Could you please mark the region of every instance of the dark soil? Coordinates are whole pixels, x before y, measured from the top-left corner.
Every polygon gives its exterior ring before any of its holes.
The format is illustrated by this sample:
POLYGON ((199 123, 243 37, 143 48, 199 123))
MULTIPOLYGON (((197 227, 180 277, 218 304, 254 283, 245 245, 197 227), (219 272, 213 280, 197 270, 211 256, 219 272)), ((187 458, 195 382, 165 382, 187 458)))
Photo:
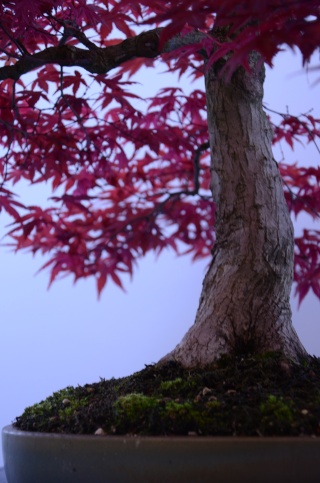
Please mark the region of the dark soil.
POLYGON ((320 359, 311 356, 299 365, 289 364, 276 353, 257 357, 223 358, 204 370, 186 370, 176 363, 168 363, 161 366, 151 365, 127 378, 106 380, 76 388, 69 387, 54 394, 38 404, 28 408, 16 419, 15 426, 23 430, 64 433, 99 434, 186 435, 254 436, 289 435, 293 436, 306 435, 320 436, 320 359))

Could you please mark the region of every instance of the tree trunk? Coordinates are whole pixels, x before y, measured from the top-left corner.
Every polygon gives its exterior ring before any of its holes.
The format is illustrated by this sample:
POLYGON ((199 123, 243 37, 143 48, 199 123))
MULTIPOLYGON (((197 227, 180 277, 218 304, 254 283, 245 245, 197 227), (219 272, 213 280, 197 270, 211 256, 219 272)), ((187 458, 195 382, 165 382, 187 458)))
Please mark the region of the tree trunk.
POLYGON ((183 339, 163 360, 177 360, 187 367, 207 365, 223 354, 246 354, 280 350, 286 357, 296 361, 306 353, 292 325, 289 299, 293 276, 293 228, 284 197, 280 175, 272 153, 271 145, 273 133, 269 122, 262 108, 264 69, 257 54, 253 53, 250 58, 251 74, 240 66, 229 81, 220 73, 225 61, 219 61, 205 74, 211 156, 211 187, 217 209, 215 226, 216 238, 211 265, 205 278, 195 322, 183 339))

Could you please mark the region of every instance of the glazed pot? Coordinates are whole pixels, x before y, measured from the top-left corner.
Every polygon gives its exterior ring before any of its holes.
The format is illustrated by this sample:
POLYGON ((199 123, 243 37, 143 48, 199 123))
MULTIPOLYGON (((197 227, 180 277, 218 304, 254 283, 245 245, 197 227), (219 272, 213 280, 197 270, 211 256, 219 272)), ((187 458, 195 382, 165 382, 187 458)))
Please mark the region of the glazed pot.
POLYGON ((308 437, 277 437, 273 438, 245 437, 200 437, 196 436, 180 437, 89 436, 42 433, 20 431, 12 426, 6 426, 2 432, 2 440, 5 472, 9 483, 184 483, 231 482, 262 483, 266 482, 315 483, 320 482, 320 439, 308 437))

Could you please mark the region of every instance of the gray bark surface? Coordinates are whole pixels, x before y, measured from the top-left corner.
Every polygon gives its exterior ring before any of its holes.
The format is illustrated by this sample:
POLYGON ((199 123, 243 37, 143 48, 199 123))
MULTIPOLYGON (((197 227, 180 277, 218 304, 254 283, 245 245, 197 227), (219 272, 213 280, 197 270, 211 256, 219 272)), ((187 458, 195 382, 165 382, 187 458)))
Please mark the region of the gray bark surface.
POLYGON ((211 188, 217 208, 215 227, 216 237, 212 262, 205 278, 195 322, 181 342, 164 360, 175 359, 187 367, 207 365, 223 354, 240 354, 261 353, 267 351, 281 351, 286 357, 296 361, 306 353, 292 325, 290 303, 289 299, 293 276, 293 228, 284 197, 280 175, 271 150, 272 134, 271 126, 262 108, 264 72, 264 67, 259 66, 258 54, 251 54, 251 73, 240 67, 228 82, 221 73, 223 60, 213 66, 206 75, 206 86, 211 157, 211 188))

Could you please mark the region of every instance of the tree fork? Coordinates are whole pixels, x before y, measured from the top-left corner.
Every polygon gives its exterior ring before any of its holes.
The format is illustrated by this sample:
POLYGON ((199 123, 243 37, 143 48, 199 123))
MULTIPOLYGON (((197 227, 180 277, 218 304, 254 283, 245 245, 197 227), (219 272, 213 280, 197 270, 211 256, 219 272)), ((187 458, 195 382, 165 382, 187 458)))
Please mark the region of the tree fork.
POLYGON ((285 201, 280 174, 272 153, 272 129, 262 106, 264 75, 264 67, 258 54, 252 53, 249 60, 250 72, 241 67, 236 70, 229 81, 224 74, 225 60, 221 59, 211 67, 205 75, 208 115, 208 122, 211 152, 211 189, 217 207, 215 228, 216 236, 212 262, 205 278, 195 322, 175 349, 161 360, 177 360, 187 367, 204 366, 224 354, 238 354, 261 353, 268 351, 280 351, 289 359, 296 361, 307 354, 292 325, 290 303, 290 294, 293 277, 294 249, 293 227, 285 201))

